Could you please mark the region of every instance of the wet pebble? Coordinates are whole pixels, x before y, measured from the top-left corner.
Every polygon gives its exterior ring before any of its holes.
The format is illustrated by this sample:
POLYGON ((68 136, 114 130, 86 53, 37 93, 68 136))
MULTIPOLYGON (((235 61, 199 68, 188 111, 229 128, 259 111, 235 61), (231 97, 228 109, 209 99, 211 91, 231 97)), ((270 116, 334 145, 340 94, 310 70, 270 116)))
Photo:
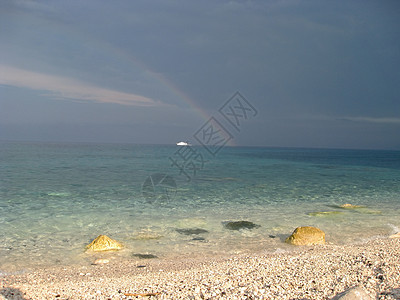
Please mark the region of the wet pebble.
POLYGON ((137 257, 141 259, 148 259, 159 258, 155 255, 151 254, 145 254, 136 253, 132 254, 132 256, 137 257))

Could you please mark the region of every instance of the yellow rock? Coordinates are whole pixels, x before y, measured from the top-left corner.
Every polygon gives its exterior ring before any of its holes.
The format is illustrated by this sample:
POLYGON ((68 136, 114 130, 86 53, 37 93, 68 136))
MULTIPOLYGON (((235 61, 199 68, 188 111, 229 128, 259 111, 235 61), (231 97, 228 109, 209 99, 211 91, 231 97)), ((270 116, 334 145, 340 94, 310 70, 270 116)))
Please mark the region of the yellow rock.
POLYGON ((306 246, 312 245, 325 244, 325 233, 321 230, 315 227, 310 226, 307 226, 303 227, 299 227, 295 229, 291 236, 290 236, 284 241, 287 243, 294 245, 308 245, 306 246))
POLYGON ((85 247, 89 250, 95 251, 99 251, 118 250, 123 248, 123 247, 120 243, 115 240, 112 239, 105 235, 100 235, 95 239, 88 245, 85 247))
POLYGON ((308 213, 308 215, 313 216, 325 216, 341 214, 344 212, 334 211, 323 211, 321 212, 312 212, 308 213))
POLYGON ((352 209, 361 208, 365 208, 365 206, 355 205, 347 203, 339 206, 341 207, 339 208, 352 209))

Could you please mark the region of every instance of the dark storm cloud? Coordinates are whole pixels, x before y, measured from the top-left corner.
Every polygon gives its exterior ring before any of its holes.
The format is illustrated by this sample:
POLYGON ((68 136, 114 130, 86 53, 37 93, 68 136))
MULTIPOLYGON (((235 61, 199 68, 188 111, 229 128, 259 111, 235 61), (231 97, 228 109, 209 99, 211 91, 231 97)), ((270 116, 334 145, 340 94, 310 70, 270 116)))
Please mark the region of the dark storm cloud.
MULTIPOLYGON (((195 131, 205 120, 200 118, 200 110, 211 116, 236 90, 240 90, 259 111, 257 119, 247 122, 247 134, 236 137, 239 144, 334 147, 391 148, 400 146, 399 135, 400 105, 399 97, 400 59, 400 5, 395 1, 185 1, 71 1, 65 2, 43 1, 6 1, 1 3, 0 22, 2 29, 0 37, 1 64, 4 70, 1 74, 1 107, 11 107, 10 102, 23 102, 30 114, 29 122, 42 128, 54 123, 58 116, 67 124, 96 124, 118 133, 119 140, 146 142, 168 141, 195 131), (82 118, 69 118, 56 108, 60 102, 50 105, 48 100, 61 101, 67 111, 82 118), (106 102, 113 107, 109 113, 99 113, 106 102), (165 128, 161 134, 148 128, 165 128), (152 107, 141 107, 145 99, 152 107)), ((18 135, 14 132, 6 134, 10 119, 19 120, 19 113, 13 115, 3 109, 0 113, 3 138, 18 135)), ((111 135, 96 133, 92 139, 109 140, 111 135)), ((67 125, 60 132, 67 132, 70 140, 74 136, 67 125)))

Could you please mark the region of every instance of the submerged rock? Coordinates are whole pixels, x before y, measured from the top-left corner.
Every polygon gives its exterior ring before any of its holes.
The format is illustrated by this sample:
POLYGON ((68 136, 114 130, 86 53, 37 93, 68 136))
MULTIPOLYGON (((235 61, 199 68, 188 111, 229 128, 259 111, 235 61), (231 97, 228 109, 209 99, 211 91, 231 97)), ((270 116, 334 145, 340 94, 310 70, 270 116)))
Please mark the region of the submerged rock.
POLYGON ((321 212, 311 212, 307 214, 310 216, 318 216, 316 217, 330 216, 340 214, 344 213, 343 212, 337 211, 323 211, 321 212))
POLYGON ((231 222, 226 222, 224 225, 225 228, 231 230, 250 229, 261 227, 261 226, 249 221, 229 221, 231 222))
POLYGON ((208 231, 204 229, 198 228, 187 228, 183 229, 176 229, 177 232, 184 235, 196 235, 204 233, 208 233, 208 231))
POLYGON ((205 238, 201 237, 195 237, 191 239, 194 241, 205 241, 205 238))
POLYGON ((148 259, 159 258, 155 255, 151 254, 146 254, 134 253, 136 254, 132 254, 132 256, 137 257, 141 259, 148 259))
POLYGON ((383 213, 381 211, 367 208, 362 208, 356 211, 359 213, 364 214, 374 214, 378 215, 383 213))
POLYGON ((123 248, 122 244, 116 241, 105 235, 100 235, 95 239, 90 243, 90 244, 86 246, 87 249, 93 251, 101 251, 118 250, 123 248))
POLYGON ((163 238, 163 235, 153 232, 138 232, 133 235, 133 239, 138 240, 155 240, 163 238))
POLYGON ((349 210, 351 210, 358 213, 367 214, 382 214, 382 212, 378 210, 371 209, 366 206, 362 205, 355 205, 347 203, 346 204, 338 205, 327 205, 329 206, 336 209, 349 210))
POLYGON ((205 218, 201 217, 195 217, 191 218, 187 218, 181 219, 176 221, 175 224, 177 228, 202 228, 206 226, 207 224, 207 222, 205 218))
POLYGON ((287 243, 294 245, 308 245, 306 246, 312 245, 325 244, 325 233, 321 230, 318 228, 310 226, 307 226, 303 227, 299 227, 295 229, 291 236, 290 236, 284 241, 287 243))

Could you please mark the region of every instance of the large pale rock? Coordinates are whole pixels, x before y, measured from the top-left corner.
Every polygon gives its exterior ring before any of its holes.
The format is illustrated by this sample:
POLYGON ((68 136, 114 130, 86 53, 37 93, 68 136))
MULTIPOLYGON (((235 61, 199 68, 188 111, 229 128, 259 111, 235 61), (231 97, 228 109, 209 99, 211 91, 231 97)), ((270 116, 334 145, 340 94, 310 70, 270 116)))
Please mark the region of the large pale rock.
POLYGON ((85 247, 89 250, 96 251, 101 251, 118 250, 123 248, 123 247, 120 243, 115 240, 112 239, 105 235, 100 235, 95 239, 88 245, 85 247))
POLYGON ((349 289, 335 296, 332 300, 373 300, 373 298, 367 294, 363 287, 358 286, 349 289))
POLYGON ((400 238, 400 232, 397 233, 390 236, 388 237, 393 239, 396 238, 400 238))
POLYGON ((310 226, 307 226, 303 227, 299 227, 295 229, 291 236, 290 236, 284 241, 287 243, 294 245, 305 245, 309 246, 310 245, 325 244, 325 233, 321 230, 315 227, 310 226))

